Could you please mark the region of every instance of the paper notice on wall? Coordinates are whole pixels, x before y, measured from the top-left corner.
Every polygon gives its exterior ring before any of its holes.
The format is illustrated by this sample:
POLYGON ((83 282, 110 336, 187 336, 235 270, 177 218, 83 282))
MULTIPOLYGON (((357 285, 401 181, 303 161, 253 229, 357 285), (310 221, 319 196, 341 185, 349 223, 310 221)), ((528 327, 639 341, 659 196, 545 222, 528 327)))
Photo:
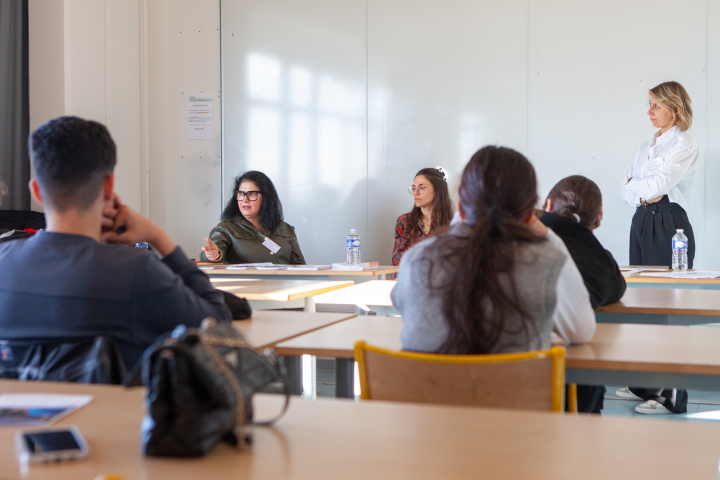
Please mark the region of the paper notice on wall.
POLYGON ((212 95, 187 95, 186 106, 186 139, 213 139, 213 99, 212 95))

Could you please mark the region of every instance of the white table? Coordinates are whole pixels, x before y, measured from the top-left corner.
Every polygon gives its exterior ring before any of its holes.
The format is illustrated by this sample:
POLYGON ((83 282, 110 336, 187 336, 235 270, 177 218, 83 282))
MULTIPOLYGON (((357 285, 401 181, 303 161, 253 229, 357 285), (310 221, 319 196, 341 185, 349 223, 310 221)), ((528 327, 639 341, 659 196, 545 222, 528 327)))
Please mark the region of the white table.
POLYGON ((292 308, 291 300, 300 300, 304 302, 304 310, 308 312, 315 312, 315 296, 323 293, 349 287, 355 284, 351 281, 313 281, 291 280, 268 280, 225 278, 210 278, 211 283, 216 288, 246 299, 250 302, 254 309, 281 308, 292 308))

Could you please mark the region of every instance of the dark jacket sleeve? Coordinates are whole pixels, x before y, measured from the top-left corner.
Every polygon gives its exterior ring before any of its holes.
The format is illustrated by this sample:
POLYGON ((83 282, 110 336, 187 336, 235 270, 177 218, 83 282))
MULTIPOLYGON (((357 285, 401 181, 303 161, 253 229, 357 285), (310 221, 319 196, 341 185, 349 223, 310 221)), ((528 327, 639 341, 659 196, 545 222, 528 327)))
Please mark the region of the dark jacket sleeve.
POLYGON ((608 259, 607 263, 615 267, 608 272, 604 291, 603 289, 603 298, 599 299, 598 304, 593 306, 593 308, 597 308, 599 306, 606 305, 617 302, 622 298, 626 290, 626 282, 612 254, 608 250, 604 250, 608 259))
POLYGON ((294 228, 293 231, 293 236, 290 240, 290 244, 292 248, 291 258, 290 263, 292 265, 305 265, 306 262, 299 246, 299 244, 294 228))
POLYGON ((218 320, 231 320, 231 314, 223 299, 223 294, 214 288, 206 275, 192 263, 178 246, 173 252, 161 260, 152 255, 148 255, 136 278, 133 294, 133 306, 134 334, 136 342, 140 344, 148 344, 161 333, 171 330, 180 324, 197 328, 205 317, 212 317, 218 320))
MULTIPOLYGON (((222 256, 219 262, 227 263, 226 258, 229 249, 232 248, 232 238, 224 228, 219 225, 211 230, 209 237, 217 246, 221 252, 222 256)), ((203 250, 201 250, 200 259, 205 262, 210 262, 203 250)))

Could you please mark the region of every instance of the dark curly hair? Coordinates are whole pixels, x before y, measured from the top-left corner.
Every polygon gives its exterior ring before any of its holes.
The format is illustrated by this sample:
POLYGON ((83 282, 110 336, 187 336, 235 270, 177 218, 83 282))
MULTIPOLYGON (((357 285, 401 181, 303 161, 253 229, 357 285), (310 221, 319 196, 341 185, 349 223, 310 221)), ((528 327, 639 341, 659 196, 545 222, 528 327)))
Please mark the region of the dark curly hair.
POLYGON ((250 181, 256 184, 262 196, 262 203, 259 214, 262 227, 270 232, 276 229, 283 221, 283 212, 281 203, 276 190, 272 182, 264 173, 257 171, 248 171, 235 178, 234 186, 229 199, 222 214, 222 220, 231 220, 239 218, 244 218, 239 208, 237 198, 237 192, 242 181, 250 181))

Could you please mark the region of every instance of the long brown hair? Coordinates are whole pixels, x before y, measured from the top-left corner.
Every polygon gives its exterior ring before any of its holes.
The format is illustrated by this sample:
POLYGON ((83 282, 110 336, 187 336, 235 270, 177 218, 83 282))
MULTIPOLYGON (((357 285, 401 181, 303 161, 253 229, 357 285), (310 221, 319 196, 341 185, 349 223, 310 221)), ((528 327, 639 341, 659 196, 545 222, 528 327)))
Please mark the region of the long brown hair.
POLYGON ((568 219, 574 221, 578 221, 583 225, 591 229, 595 227, 602 208, 602 195, 600 189, 592 180, 580 175, 574 175, 562 179, 554 186, 548 195, 548 199, 552 200, 552 208, 551 213, 568 219), (575 218, 578 214, 579 220, 575 218))
MULTIPOLYGON (((447 183, 442 174, 436 168, 423 168, 414 176, 416 177, 421 175, 427 178, 433 187, 435 196, 433 204, 432 217, 431 221, 434 220, 436 231, 449 225, 454 213, 453 205, 449 195, 447 183)), ((414 237, 421 234, 421 230, 418 225, 422 217, 422 212, 419 207, 414 206, 408 215, 409 231, 409 235, 414 237)))
MULTIPOLYGON (((523 244, 540 242, 545 238, 534 235, 524 222, 537 203, 537 184, 534 168, 523 155, 509 148, 487 146, 475 153, 465 167, 459 192, 461 208, 465 215, 465 220, 472 228, 469 238, 460 238, 451 234, 441 236, 431 247, 440 249, 444 264, 453 266, 452 279, 443 290, 443 312, 449 328, 449 334, 439 351, 443 353, 482 354, 493 350, 505 328, 504 320, 513 313, 521 318, 520 329, 524 332, 527 346, 533 329, 537 333, 537 328, 531 321, 529 312, 524 311, 519 298, 514 274, 516 251, 523 244)), ((432 276, 432 266, 427 272, 432 276)))

